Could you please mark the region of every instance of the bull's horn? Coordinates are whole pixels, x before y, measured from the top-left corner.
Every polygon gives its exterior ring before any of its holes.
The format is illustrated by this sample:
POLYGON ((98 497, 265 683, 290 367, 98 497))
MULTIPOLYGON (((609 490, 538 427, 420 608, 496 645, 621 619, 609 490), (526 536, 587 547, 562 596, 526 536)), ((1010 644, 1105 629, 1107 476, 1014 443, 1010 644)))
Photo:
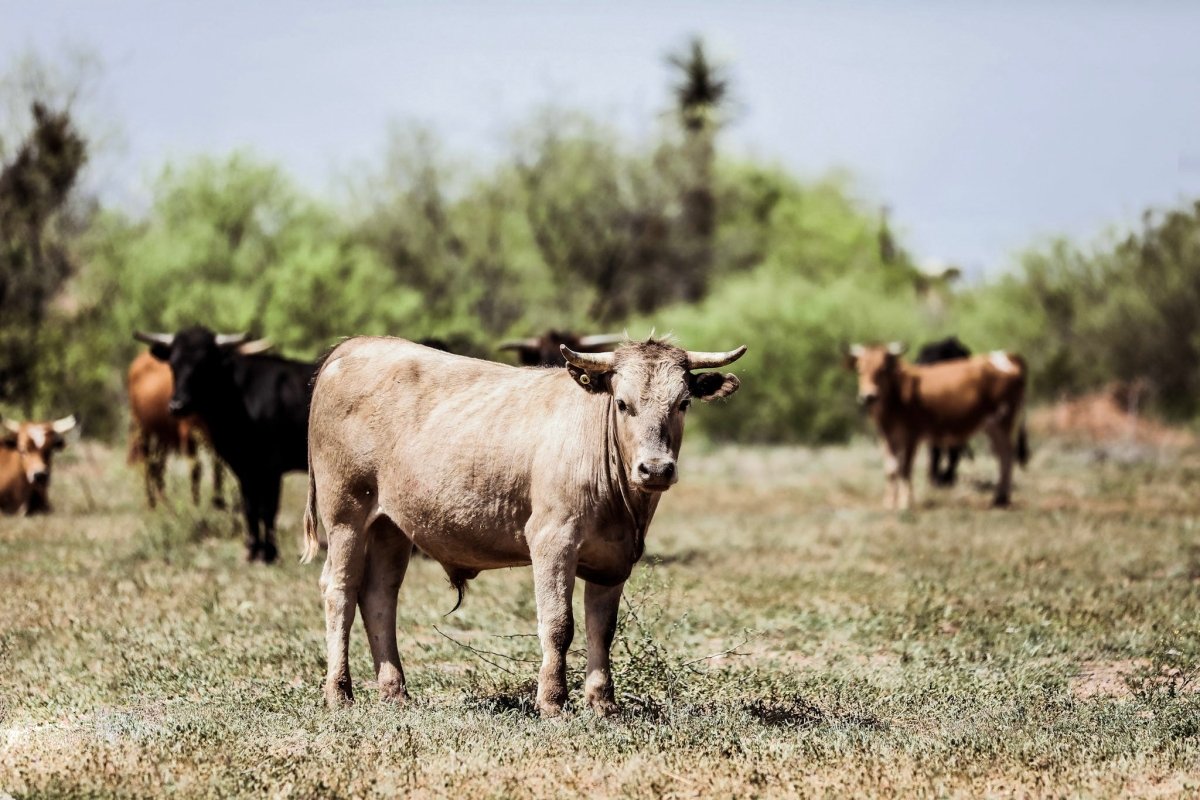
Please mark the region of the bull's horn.
POLYGON ((150 333, 139 331, 135 331, 132 337, 136 340, 150 345, 159 344, 169 347, 173 344, 174 334, 160 333, 150 333))
POLYGON ((269 338, 261 338, 254 340, 245 342, 237 346, 237 352, 242 355, 253 355, 262 353, 271 349, 274 345, 269 338))
POLYGON ((539 345, 539 340, 535 338, 508 340, 498 345, 496 349, 501 351, 527 349, 525 348, 536 349, 539 345))
POLYGON ((217 334, 215 337, 215 342, 218 347, 226 348, 233 347, 243 344, 248 339, 249 334, 244 332, 233 334, 217 334))
POLYGON ((65 434, 74 428, 78 422, 73 414, 53 422, 51 426, 54 433, 61 435, 65 434))
POLYGON ((866 353, 866 349, 863 345, 855 343, 851 345, 848 350, 848 353, 855 358, 860 358, 866 353))
POLYGON ((13 433, 19 433, 21 428, 21 423, 5 418, 3 421, 3 427, 7 430, 13 433))
POLYGON ((601 348, 619 344, 627 338, 620 334, 595 334, 578 338, 578 343, 581 348, 601 348))
POLYGON ((898 356, 902 354, 906 351, 907 347, 903 342, 894 341, 888 344, 887 349, 888 353, 895 356, 898 356))
POLYGON ((739 359, 747 351, 747 347, 743 345, 733 350, 725 352, 687 352, 688 370, 717 368, 725 366, 739 359))
POLYGON ((568 363, 583 370, 591 372, 607 372, 613 369, 615 361, 615 353, 610 352, 598 353, 579 353, 570 349, 566 344, 560 345, 560 351, 568 363))

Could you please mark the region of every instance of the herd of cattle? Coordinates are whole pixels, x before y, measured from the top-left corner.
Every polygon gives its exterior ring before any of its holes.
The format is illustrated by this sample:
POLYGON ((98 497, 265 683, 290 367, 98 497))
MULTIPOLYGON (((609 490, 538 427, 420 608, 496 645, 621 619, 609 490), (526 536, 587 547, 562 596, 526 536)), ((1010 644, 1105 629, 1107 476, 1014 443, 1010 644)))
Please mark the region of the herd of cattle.
MULTIPOLYGON (((662 493, 676 482, 684 416, 691 402, 727 398, 739 389, 737 376, 714 371, 742 357, 745 346, 725 352, 690 352, 661 341, 625 342, 614 336, 580 336, 556 332, 503 344, 527 369, 451 354, 441 342, 359 337, 345 341, 316 363, 291 360, 266 352, 270 343, 193 327, 171 334, 135 333, 150 349, 136 357, 127 374, 132 426, 129 460, 144 464, 146 500, 153 508, 163 495, 166 458, 174 451, 192 459, 192 499, 200 502, 200 442, 213 450, 214 503, 221 505, 223 465, 237 477, 245 521, 247 560, 270 563, 278 559, 275 526, 283 474, 307 470, 309 486, 304 522, 306 562, 319 552, 318 521, 327 533, 328 553, 320 581, 325 603, 327 654, 326 700, 332 706, 352 700, 347 644, 356 609, 361 607, 382 696, 400 700, 407 692, 396 643, 396 599, 414 545, 442 565, 461 602, 468 581, 484 570, 532 564, 542 660, 536 702, 543 715, 558 714, 566 697, 565 658, 574 630, 570 601, 576 576, 584 580, 588 662, 584 689, 588 704, 602 716, 616 711, 609 660, 622 586, 643 552, 645 535, 662 493)), ((844 358, 858 378, 858 400, 874 421, 885 448, 888 507, 910 508, 912 463, 922 441, 931 445, 930 480, 934 486, 953 484, 957 461, 973 434, 985 432, 1000 466, 993 503, 1009 503, 1013 463, 1028 458, 1023 418, 1026 366, 1019 355, 1002 352, 973 356, 954 338, 924 347, 914 363, 905 362, 901 345, 853 345, 844 358)), ((0 450, 0 512, 46 513, 52 456, 76 422, 70 417, 46 423, 4 421, 0 450)))

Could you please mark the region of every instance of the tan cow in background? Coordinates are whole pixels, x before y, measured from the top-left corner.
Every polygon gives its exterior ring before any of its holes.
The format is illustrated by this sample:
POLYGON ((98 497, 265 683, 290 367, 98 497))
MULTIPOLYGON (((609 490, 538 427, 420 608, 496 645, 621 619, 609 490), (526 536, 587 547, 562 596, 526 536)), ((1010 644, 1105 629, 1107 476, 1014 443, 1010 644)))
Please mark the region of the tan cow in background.
POLYGON ((915 454, 922 440, 943 448, 962 446, 979 430, 986 432, 999 464, 999 476, 993 501, 998 507, 1010 503, 1013 457, 1024 466, 1028 458, 1026 435, 1021 421, 1027 377, 1025 361, 1018 355, 999 351, 958 360, 927 365, 907 364, 902 358, 903 346, 895 342, 891 345, 853 346, 846 358, 847 367, 858 374, 858 399, 872 417, 884 442, 887 482, 886 507, 908 509, 912 502, 911 474, 915 454))
POLYGON ((735 375, 699 371, 729 364, 746 352, 744 347, 725 353, 688 352, 663 342, 628 343, 612 353, 583 354, 562 348, 569 368, 520 368, 438 352, 401 339, 355 338, 332 350, 316 379, 309 420, 309 496, 305 518, 306 562, 318 552, 317 513, 328 534, 328 553, 321 579, 325 605, 328 669, 324 693, 331 707, 352 701, 347 645, 356 607, 361 608, 382 697, 397 701, 407 696, 397 645, 396 601, 414 543, 444 567, 461 600, 466 583, 484 570, 532 565, 542 659, 536 702, 543 717, 558 714, 567 698, 566 655, 575 630, 571 607, 576 576, 586 581, 587 703, 601 716, 617 711, 609 661, 623 584, 643 552, 646 532, 661 495, 678 479, 677 458, 689 403, 727 397, 740 386, 735 375))
POLYGON ((53 453, 65 446, 65 435, 77 425, 74 415, 51 422, 18 422, 4 419, 0 431, 0 512, 7 514, 23 513, 27 515, 50 512, 48 497, 53 453))

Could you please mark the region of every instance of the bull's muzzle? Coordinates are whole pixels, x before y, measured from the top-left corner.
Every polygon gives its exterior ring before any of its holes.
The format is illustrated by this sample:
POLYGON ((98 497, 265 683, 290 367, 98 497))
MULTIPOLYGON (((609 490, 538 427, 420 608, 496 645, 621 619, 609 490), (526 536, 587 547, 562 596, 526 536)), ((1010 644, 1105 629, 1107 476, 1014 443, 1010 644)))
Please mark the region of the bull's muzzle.
POLYGON ((878 396, 876 393, 872 392, 871 393, 859 394, 858 399, 859 404, 865 408, 870 408, 876 403, 878 396))
POLYGON ((49 482, 49 471, 42 469, 30 472, 28 476, 31 483, 38 486, 46 486, 49 482))
POLYGON ((664 491, 678 480, 678 474, 675 460, 667 458, 646 459, 637 464, 636 473, 637 486, 650 491, 664 491))
POLYGON ((168 410, 171 415, 176 416, 183 416, 187 414, 189 404, 176 398, 172 398, 168 404, 168 410))

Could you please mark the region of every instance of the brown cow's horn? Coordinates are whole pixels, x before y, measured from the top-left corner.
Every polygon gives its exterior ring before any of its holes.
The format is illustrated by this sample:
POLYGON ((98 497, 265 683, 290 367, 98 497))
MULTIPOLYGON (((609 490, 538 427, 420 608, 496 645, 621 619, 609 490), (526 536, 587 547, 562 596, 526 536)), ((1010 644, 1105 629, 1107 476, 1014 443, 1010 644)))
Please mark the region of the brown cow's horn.
POLYGON ((898 356, 902 354, 906 351, 907 347, 903 342, 894 341, 888 344, 887 349, 888 353, 895 356, 898 356))
POLYGON ((539 340, 536 338, 509 340, 497 345, 496 349, 502 351, 506 350, 535 349, 539 347, 539 340))
POLYGON ((865 354, 866 348, 860 344, 854 344, 849 347, 848 354, 856 358, 860 358, 865 354))
POLYGON ((725 366, 739 359, 747 351, 747 347, 744 345, 727 352, 687 352, 688 370, 699 369, 709 369, 725 366))
POLYGON ((65 434, 74 428, 78 422, 73 414, 53 422, 51 426, 53 431, 57 434, 61 435, 65 434))
POLYGON ((604 353, 577 353, 564 344, 560 346, 560 351, 568 363, 580 369, 591 372, 608 372, 613 369, 615 361, 615 353, 608 352, 604 353))
POLYGON ((140 331, 135 331, 133 335, 134 339, 150 345, 159 344, 169 347, 173 344, 174 335, 165 333, 148 333, 140 331))
POLYGON ((21 424, 15 420, 3 419, 3 427, 13 433, 19 433, 21 428, 21 424))
POLYGON ((249 334, 245 333, 239 333, 235 334, 217 334, 215 337, 215 342, 218 347, 226 348, 241 345, 249 338, 249 334))
POLYGON ((619 344, 627 338, 620 334, 595 334, 578 338, 578 343, 581 348, 601 348, 619 344))
POLYGON ((261 338, 254 340, 245 342, 237 346, 237 352, 242 355, 253 355, 265 352, 272 348, 273 344, 269 338, 261 338))

